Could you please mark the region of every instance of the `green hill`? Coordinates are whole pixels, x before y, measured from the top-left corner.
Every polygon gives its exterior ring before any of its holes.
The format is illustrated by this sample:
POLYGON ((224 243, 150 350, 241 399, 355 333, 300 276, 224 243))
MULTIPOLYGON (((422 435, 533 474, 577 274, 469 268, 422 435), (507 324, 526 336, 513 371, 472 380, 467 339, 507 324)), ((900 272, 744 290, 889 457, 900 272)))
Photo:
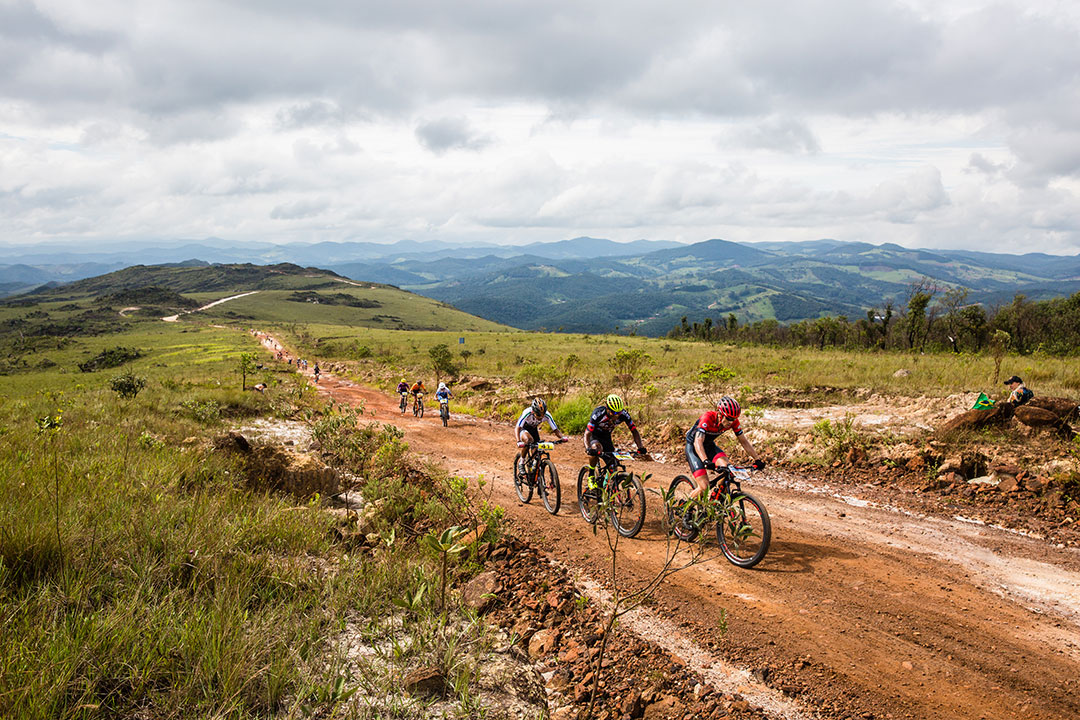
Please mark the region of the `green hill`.
POLYGON ((288 264, 261 266, 247 264, 215 265, 193 262, 176 265, 137 266, 63 285, 47 287, 0 303, 0 351, 7 351, 9 357, 18 357, 43 347, 62 347, 68 338, 93 336, 130 330, 138 323, 160 323, 164 317, 178 315, 179 322, 236 322, 248 325, 289 323, 413 330, 474 331, 510 330, 506 326, 468 314, 442 302, 386 285, 353 282, 329 271, 288 264))

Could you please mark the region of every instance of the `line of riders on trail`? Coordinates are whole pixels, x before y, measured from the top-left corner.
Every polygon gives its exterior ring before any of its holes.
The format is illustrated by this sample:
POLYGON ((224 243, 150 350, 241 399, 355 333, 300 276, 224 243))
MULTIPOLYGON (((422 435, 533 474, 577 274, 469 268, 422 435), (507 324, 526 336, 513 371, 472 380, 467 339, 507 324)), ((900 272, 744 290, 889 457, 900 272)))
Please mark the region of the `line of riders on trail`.
MULTIPOLYGON (((765 461, 745 434, 740 419, 742 408, 736 399, 725 395, 710 409, 702 413, 685 435, 685 458, 692 476, 678 475, 664 494, 670 533, 680 541, 693 542, 707 523, 715 522, 720 548, 729 561, 741 567, 753 567, 766 555, 771 538, 771 526, 767 511, 757 499, 741 490, 740 482, 748 478, 749 470, 764 470, 765 461), (715 440, 730 429, 746 453, 754 460, 750 466, 734 466, 715 440)), ((618 425, 625 424, 634 439, 637 459, 650 460, 641 436, 621 396, 612 393, 592 411, 583 435, 583 449, 589 460, 578 472, 578 505, 584 519, 592 525, 605 513, 618 533, 631 538, 639 532, 645 520, 645 497, 640 478, 621 462, 635 456, 616 448, 611 435, 618 425)), ((515 453, 513 482, 519 498, 525 504, 536 491, 551 514, 557 514, 562 500, 558 472, 547 451, 571 439, 560 430, 544 399, 537 396, 520 414, 514 426, 515 453), (546 422, 557 439, 553 442, 541 442, 540 427, 546 422)), ((424 381, 408 384, 403 377, 397 386, 401 412, 405 413, 411 394, 414 416, 423 417, 424 381)), ((443 425, 447 426, 449 399, 453 396, 445 382, 440 382, 435 395, 439 402, 443 425)))

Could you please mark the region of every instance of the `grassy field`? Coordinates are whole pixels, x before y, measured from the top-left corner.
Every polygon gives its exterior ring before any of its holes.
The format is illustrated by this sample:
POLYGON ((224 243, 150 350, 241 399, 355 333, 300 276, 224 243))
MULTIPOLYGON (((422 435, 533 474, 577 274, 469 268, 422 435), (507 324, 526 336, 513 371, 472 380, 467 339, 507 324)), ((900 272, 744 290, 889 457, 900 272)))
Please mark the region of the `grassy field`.
MULTIPOLYGON (((993 385, 994 360, 986 355, 879 353, 741 346, 610 335, 550 334, 526 332, 402 332, 366 328, 343 336, 339 327, 310 323, 300 328, 278 328, 293 342, 318 357, 356 360, 363 365, 386 368, 387 374, 433 379, 428 352, 437 343, 449 346, 465 374, 487 377, 516 378, 524 366, 534 363, 563 366, 572 355, 572 381, 578 384, 592 382, 605 388, 613 383, 612 360, 619 351, 641 351, 650 356, 632 389, 639 392, 649 383, 667 392, 696 388, 700 370, 709 363, 728 367, 735 375, 724 386, 733 392, 745 387, 756 390, 778 386, 811 393, 860 388, 891 395, 944 397, 959 392, 979 391, 1002 393, 1001 385, 993 385), (909 370, 911 375, 896 377, 896 370, 909 370)), ((1006 357, 1001 367, 1002 378, 1017 373, 1037 392, 1048 395, 1076 396, 1080 390, 1080 359, 1031 355, 1006 357)))
MULTIPOLYGON (((142 322, 132 332, 77 339, 59 348, 30 354, 31 367, 47 354, 51 366, 0 377, 0 718, 191 717, 245 718, 331 716, 347 699, 343 688, 360 686, 375 698, 393 692, 393 671, 373 671, 362 678, 346 677, 344 658, 334 652, 333 639, 349 620, 359 620, 376 633, 394 613, 390 601, 434 586, 436 560, 418 544, 390 540, 383 553, 359 552, 346 524, 313 500, 253 489, 259 482, 235 456, 215 451, 209 439, 248 417, 311 416, 325 446, 338 449, 357 468, 370 457, 390 457, 404 473, 406 449, 392 433, 355 434, 355 422, 318 405, 292 372, 263 370, 258 377, 271 385, 266 393, 241 392, 235 367, 240 353, 257 351, 256 341, 241 330, 142 322), (143 356, 120 367, 82 374, 75 364, 117 345, 140 350, 143 356), (112 380, 125 372, 146 382, 136 397, 121 398, 112 389, 112 380)), ((443 478, 419 487, 384 467, 362 489, 382 509, 372 520, 378 533, 386 533, 407 514, 412 524, 449 525, 457 501, 435 502, 443 478)), ((476 627, 466 622, 441 631, 434 592, 414 607, 416 641, 406 640, 401 661, 440 665, 456 684, 468 687, 469 659, 450 647, 477 644, 476 627)), ((469 716, 468 693, 462 693, 462 717, 469 716)))
MULTIPOLYGON (((378 307, 364 308, 290 300, 295 291, 269 290, 228 302, 198 314, 203 317, 242 322, 246 319, 256 319, 260 322, 295 323, 317 323, 345 327, 381 327, 405 330, 415 330, 452 328, 456 331, 479 331, 512 330, 505 326, 465 313, 438 301, 385 286, 369 286, 359 287, 339 282, 335 287, 320 287, 317 292, 324 294, 342 294, 377 303, 378 307)), ((217 298, 209 294, 199 293, 191 296, 209 303, 217 298)))

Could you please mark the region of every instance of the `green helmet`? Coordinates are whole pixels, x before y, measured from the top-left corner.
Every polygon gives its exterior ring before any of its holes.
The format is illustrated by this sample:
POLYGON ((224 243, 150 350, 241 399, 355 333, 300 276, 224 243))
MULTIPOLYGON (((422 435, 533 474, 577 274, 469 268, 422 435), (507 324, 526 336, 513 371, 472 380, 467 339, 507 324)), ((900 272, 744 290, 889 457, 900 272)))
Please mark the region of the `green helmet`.
POLYGON ((625 404, 620 396, 613 394, 607 396, 605 401, 606 407, 612 412, 617 413, 625 410, 625 404))

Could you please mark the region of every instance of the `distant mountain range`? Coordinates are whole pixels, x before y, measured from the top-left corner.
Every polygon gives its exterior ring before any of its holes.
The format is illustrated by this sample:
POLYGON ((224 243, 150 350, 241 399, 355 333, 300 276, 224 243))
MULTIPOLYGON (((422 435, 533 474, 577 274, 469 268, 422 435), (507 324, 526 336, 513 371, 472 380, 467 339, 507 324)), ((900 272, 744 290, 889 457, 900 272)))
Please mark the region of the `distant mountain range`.
POLYGON ((261 263, 291 262, 328 269, 352 280, 392 284, 442 301, 481 317, 522 328, 590 332, 631 331, 652 335, 664 334, 685 315, 692 321, 735 315, 741 323, 772 319, 785 323, 837 313, 855 317, 890 300, 902 307, 911 283, 927 278, 943 290, 959 286, 970 289, 969 301, 992 305, 1009 302, 1017 292, 1038 300, 1080 291, 1080 256, 1010 255, 958 250, 930 250, 840 241, 736 243, 715 239, 690 245, 646 239, 627 244, 585 237, 557 242, 519 246, 461 245, 440 242, 340 243, 229 246, 225 241, 212 240, 132 251, 103 249, 93 253, 57 248, 52 253, 14 255, 11 249, 0 251, 0 263, 8 256, 14 264, 0 266, 0 283, 71 281, 76 273, 102 266, 188 260, 261 263))

